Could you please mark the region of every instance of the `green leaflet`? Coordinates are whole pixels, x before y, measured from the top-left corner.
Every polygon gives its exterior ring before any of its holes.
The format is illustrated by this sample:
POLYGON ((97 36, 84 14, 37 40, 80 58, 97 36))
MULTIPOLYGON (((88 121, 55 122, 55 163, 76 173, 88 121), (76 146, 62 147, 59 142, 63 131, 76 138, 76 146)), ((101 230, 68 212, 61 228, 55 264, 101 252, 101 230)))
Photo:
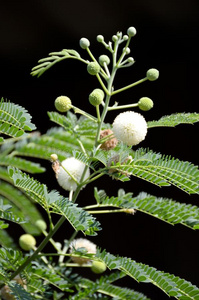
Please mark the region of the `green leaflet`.
POLYGON ((143 212, 168 223, 172 225, 181 224, 190 228, 194 229, 198 229, 199 225, 199 207, 189 204, 180 203, 170 199, 155 196, 142 192, 136 197, 133 197, 132 193, 125 193, 124 190, 118 190, 118 197, 113 197, 113 196, 109 198, 103 190, 98 191, 95 187, 94 195, 99 207, 111 207, 124 208, 128 210, 133 208, 134 210, 143 212))
POLYGON ((199 289, 186 280, 182 279, 171 274, 165 273, 147 265, 140 263, 138 263, 131 259, 130 258, 115 256, 103 250, 102 252, 98 251, 96 257, 105 262, 107 266, 110 270, 115 269, 121 270, 123 272, 134 279, 139 282, 151 283, 158 287, 163 291, 169 296, 172 296, 182 300, 187 299, 192 299, 194 300, 199 299, 199 289))
POLYGON ((49 57, 41 59, 38 62, 39 64, 33 68, 32 69, 31 75, 34 76, 40 77, 42 74, 54 65, 59 62, 65 59, 69 58, 78 59, 80 60, 80 56, 78 52, 74 50, 68 49, 63 49, 63 50, 59 52, 55 52, 49 53, 49 57))
POLYGON ((29 113, 22 107, 13 103, 4 101, 3 97, 0 102, 0 133, 16 138, 18 138, 26 134, 25 131, 31 131, 35 129, 36 129, 35 125, 31 123, 31 117, 29 113))
POLYGON ((8 284, 9 287, 15 296, 15 299, 20 300, 34 300, 34 299, 31 295, 31 294, 26 291, 20 284, 18 284, 14 281, 10 281, 8 284))
POLYGON ((159 127, 175 127, 176 125, 183 124, 192 124, 199 121, 199 114, 197 113, 176 113, 168 116, 164 116, 160 118, 160 119, 156 121, 152 121, 148 122, 147 123, 148 128, 159 127))
POLYGON ((12 165, 14 167, 20 168, 20 169, 30 173, 40 173, 45 171, 45 168, 41 167, 40 164, 29 161, 25 159, 15 157, 7 155, 0 155, 0 165, 4 166, 8 166, 12 165))
POLYGON ((8 170, 9 174, 13 180, 15 185, 26 192, 28 196, 29 196, 43 207, 46 211, 50 211, 52 213, 57 213, 64 216, 77 231, 81 230, 88 235, 96 235, 96 231, 100 230, 99 222, 93 217, 75 204, 71 203, 67 198, 60 196, 58 192, 54 191, 48 192, 46 185, 40 183, 19 170, 9 166, 8 170))
POLYGON ((115 169, 120 173, 124 173, 138 177, 159 186, 168 186, 171 184, 181 189, 189 194, 199 194, 199 171, 198 167, 189 162, 185 161, 181 161, 172 157, 154 153, 153 151, 141 148, 137 150, 134 154, 133 161, 126 164, 117 163, 110 168, 115 169))

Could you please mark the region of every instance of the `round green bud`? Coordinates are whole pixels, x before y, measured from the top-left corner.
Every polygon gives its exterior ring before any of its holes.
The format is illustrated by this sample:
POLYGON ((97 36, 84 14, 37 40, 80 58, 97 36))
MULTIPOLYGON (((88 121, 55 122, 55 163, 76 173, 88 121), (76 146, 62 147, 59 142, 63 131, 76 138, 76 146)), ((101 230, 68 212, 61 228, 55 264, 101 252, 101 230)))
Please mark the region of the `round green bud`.
POLYGON ((86 38, 81 38, 79 43, 81 48, 83 49, 87 49, 90 45, 90 41, 86 38))
POLYGON ((99 62, 101 66, 103 66, 105 62, 107 66, 108 64, 109 66, 110 60, 110 58, 106 55, 101 55, 99 58, 99 62))
POLYGON ((96 88, 98 89, 94 89, 89 96, 89 102, 94 106, 100 105, 101 104, 103 100, 105 95, 104 94, 103 90, 96 88))
POLYGON ((99 42, 103 42, 104 41, 104 37, 102 35, 98 35, 97 38, 98 43, 99 42))
POLYGON ((124 41, 128 40, 129 36, 128 38, 128 35, 124 35, 123 38, 124 41))
POLYGON ((126 54, 129 54, 130 52, 130 48, 129 47, 125 48, 127 49, 123 48, 123 52, 124 50, 126 54))
POLYGON ((106 271, 106 264, 103 262, 97 261, 93 261, 92 264, 91 269, 94 273, 99 274, 104 273, 102 272, 106 271))
POLYGON ((32 235, 28 234, 24 234, 20 236, 19 240, 19 244, 22 249, 26 251, 28 251, 32 249, 33 249, 36 244, 36 240, 35 239, 32 235))
POLYGON ((138 103, 138 106, 141 110, 146 111, 150 110, 153 106, 153 102, 150 98, 146 97, 142 97, 142 99, 141 97, 138 103))
POLYGON ((66 112, 71 109, 72 106, 70 98, 66 96, 60 96, 58 97, 57 97, 54 104, 55 104, 56 109, 60 112, 66 112))
POLYGON ((159 71, 156 69, 152 68, 148 70, 146 74, 147 79, 151 81, 154 81, 158 79, 159 75, 159 71))
POLYGON ((45 231, 47 227, 47 225, 45 221, 41 220, 37 220, 35 223, 35 224, 41 231, 45 231))
POLYGON ((128 63, 134 63, 134 58, 132 57, 130 57, 127 59, 128 63))
POLYGON ((129 27, 127 30, 127 34, 131 37, 135 36, 136 34, 136 29, 133 27, 129 27))
POLYGON ((112 41, 115 42, 119 39, 118 38, 117 35, 113 35, 112 37, 112 41))
POLYGON ((95 75, 99 73, 100 71, 100 65, 96 62, 90 62, 87 66, 87 70, 90 75, 95 75))

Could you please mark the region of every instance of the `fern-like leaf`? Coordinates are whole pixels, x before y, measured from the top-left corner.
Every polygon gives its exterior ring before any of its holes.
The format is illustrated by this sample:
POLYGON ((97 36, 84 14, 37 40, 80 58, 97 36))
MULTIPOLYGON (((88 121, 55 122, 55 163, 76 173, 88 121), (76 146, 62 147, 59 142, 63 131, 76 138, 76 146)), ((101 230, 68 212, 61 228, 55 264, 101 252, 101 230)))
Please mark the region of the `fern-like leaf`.
POLYGON ((152 121, 148 122, 147 123, 148 128, 159 127, 175 127, 176 125, 183 124, 193 124, 197 122, 199 122, 199 114, 197 113, 176 113, 168 116, 164 116, 160 118, 160 119, 156 121, 152 121))
POLYGON ((177 202, 171 199, 153 196, 146 193, 142 192, 136 197, 133 197, 132 193, 125 193, 121 188, 118 192, 118 197, 113 197, 113 196, 109 198, 103 190, 98 191, 95 187, 94 195, 99 207, 115 207, 123 209, 128 213, 133 209, 149 215, 159 219, 173 225, 177 224, 181 224, 190 228, 194 229, 198 229, 199 225, 199 208, 190 204, 186 204, 177 202))
POLYGON ((82 231, 84 234, 93 236, 94 234, 95 236, 97 231, 101 230, 99 222, 92 216, 81 208, 77 206, 78 205, 71 202, 66 198, 64 198, 60 196, 59 195, 57 201, 53 201, 52 206, 51 204, 52 210, 52 212, 60 214, 64 216, 70 223, 76 231, 82 231))
POLYGON ((55 52, 49 53, 49 57, 44 58, 39 60, 38 63, 40 63, 36 66, 32 68, 32 70, 31 75, 34 76, 40 77, 42 74, 50 68, 57 63, 61 61, 69 58, 76 59, 83 61, 80 57, 79 53, 77 51, 69 49, 63 49, 63 50, 59 52, 55 52))
POLYGON ((140 263, 138 263, 133 260, 129 258, 123 257, 117 257, 103 250, 103 252, 98 251, 96 255, 100 260, 104 261, 110 270, 115 269, 120 270, 135 280, 139 282, 151 283, 159 288, 169 296, 172 296, 182 300, 186 299, 190 299, 194 300, 199 299, 199 289, 193 285, 189 282, 185 280, 168 273, 165 273, 147 265, 140 263))
POLYGON ((189 194, 199 194, 199 171, 198 167, 189 162, 185 161, 180 161, 179 159, 175 159, 169 156, 164 156, 144 149, 140 149, 135 152, 134 159, 125 165, 125 164, 118 163, 110 167, 110 169, 115 169, 119 173, 131 175, 138 177, 150 182, 159 186, 168 186, 171 184, 181 189, 189 194))
POLYGON ((15 185, 26 192, 28 196, 29 196, 38 203, 46 210, 51 210, 52 213, 57 213, 64 216, 71 224, 75 230, 79 230, 83 231, 86 235, 96 235, 96 231, 100 230, 99 223, 96 219, 75 204, 71 203, 67 198, 60 196, 58 192, 54 191, 48 192, 46 185, 40 183, 19 170, 9 166, 9 173, 13 180, 15 185))
POLYGON ((35 125, 31 123, 31 117, 27 111, 22 107, 13 103, 4 101, 3 97, 0 102, 0 133, 10 136, 14 138, 18 138, 26 134, 25 130, 26 131, 31 131, 35 129, 36 129, 35 125))
POLYGON ((40 164, 29 161, 25 159, 20 158, 7 155, 0 155, 0 165, 5 166, 12 166, 20 169, 27 172, 32 173, 40 173, 45 171, 45 168, 41 167, 40 164))
POLYGON ((9 205, 5 205, 4 206, 3 201, 4 200, 0 199, 0 219, 1 219, 13 222, 19 224, 25 223, 27 221, 23 218, 19 218, 17 215, 13 214, 13 212, 11 210, 12 207, 9 205))
POLYGON ((12 291, 12 295, 16 296, 15 297, 15 299, 20 300, 31 300, 35 299, 31 296, 31 294, 26 291, 22 286, 14 281, 12 281, 8 283, 8 285, 11 291, 12 291))

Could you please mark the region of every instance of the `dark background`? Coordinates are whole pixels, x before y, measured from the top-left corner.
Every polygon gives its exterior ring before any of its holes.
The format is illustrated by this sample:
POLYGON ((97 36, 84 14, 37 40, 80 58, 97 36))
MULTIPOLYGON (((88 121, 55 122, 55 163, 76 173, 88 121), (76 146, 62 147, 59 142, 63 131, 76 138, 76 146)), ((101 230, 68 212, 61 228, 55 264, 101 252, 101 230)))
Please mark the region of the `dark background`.
MULTIPOLYGON (((105 49, 96 42, 96 35, 103 34, 107 42, 118 31, 125 33, 129 26, 134 26, 137 30, 137 35, 133 39, 131 45, 131 54, 136 61, 134 67, 119 71, 115 84, 118 88, 144 77, 147 70, 152 67, 159 69, 160 77, 158 81, 145 83, 116 96, 115 100, 121 104, 135 102, 141 97, 147 96, 153 99, 155 104, 154 109, 143 114, 147 121, 160 118, 161 116, 177 112, 199 112, 198 91, 198 67, 199 5, 198 0, 182 1, 175 0, 165 1, 97 1, 59 1, 36 0, 34 1, 1 1, 0 8, 0 58, 1 76, 0 93, 2 97, 25 107, 33 117, 33 121, 43 134, 52 125, 47 117, 46 110, 54 110, 54 100, 57 96, 66 95, 70 97, 75 105, 92 113, 93 109, 88 103, 88 95, 97 84, 96 79, 88 75, 84 65, 78 62, 66 60, 62 63, 58 64, 38 79, 30 76, 31 68, 35 66, 40 58, 47 56, 49 52, 58 51, 64 48, 78 50, 84 58, 88 58, 86 52, 79 47, 79 38, 86 37, 91 41, 91 50, 98 55, 106 53, 105 49)), ((174 227, 138 212, 134 216, 124 215, 107 215, 98 217, 104 230, 91 240, 111 253, 130 257, 138 262, 142 262, 184 278, 199 286, 199 233, 178 225, 174 227)), ((181 125, 175 128, 151 129, 141 146, 150 148, 156 151, 198 164, 198 134, 199 124, 193 125, 181 125)), ((154 195, 172 198, 180 202, 192 203, 198 205, 199 196, 190 196, 174 188, 168 188, 160 189, 137 179, 132 178, 132 181, 123 185, 124 189, 136 194, 143 190, 154 195)), ((153 299, 168 299, 161 291, 149 284, 138 284, 132 279, 125 279, 120 284, 143 292, 153 299)), ((105 189, 110 196, 116 194, 119 183, 107 178, 99 182, 99 187, 105 189)), ((51 169, 46 173, 39 179, 45 183, 50 182, 50 189, 58 187, 51 169)), ((82 193, 82 201, 89 202, 93 192, 94 185, 85 189, 82 193)), ((65 223, 57 239, 69 238, 70 228, 65 223)), ((114 113, 107 120, 111 123, 116 114, 114 113)))

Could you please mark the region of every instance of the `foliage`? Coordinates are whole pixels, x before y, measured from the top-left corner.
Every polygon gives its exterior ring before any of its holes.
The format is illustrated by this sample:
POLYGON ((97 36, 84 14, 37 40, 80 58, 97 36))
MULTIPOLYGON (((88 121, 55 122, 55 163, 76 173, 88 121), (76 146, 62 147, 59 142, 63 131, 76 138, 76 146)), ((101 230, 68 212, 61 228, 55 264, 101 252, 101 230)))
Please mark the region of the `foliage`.
MULTIPOLYGON (((94 238, 102 228, 94 214, 117 213, 139 214, 143 213, 172 225, 180 224, 194 230, 199 230, 199 207, 163 197, 157 197, 142 191, 136 196, 119 188, 116 196, 108 196, 104 190, 95 187, 93 196, 89 194, 89 205, 80 199, 83 188, 103 176, 110 176, 113 180, 129 181, 134 177, 160 187, 174 186, 187 194, 199 194, 199 167, 190 162, 159 153, 147 148, 141 148, 117 139, 117 132, 112 131, 112 125, 104 121, 109 111, 138 108, 144 111, 153 107, 153 101, 145 96, 145 102, 119 105, 118 103, 111 104, 112 96, 147 80, 153 81, 158 78, 159 72, 154 69, 148 70, 144 78, 114 91, 113 82, 117 71, 121 68, 130 67, 135 62, 130 56, 129 42, 136 32, 135 28, 130 27, 125 36, 120 32, 112 36, 112 42, 105 43, 103 35, 97 36, 97 41, 107 49, 112 59, 112 70, 109 69, 110 58, 105 55, 100 56, 99 64, 89 48, 90 42, 84 38, 80 40, 80 45, 88 54, 91 60, 83 59, 77 51, 69 49, 50 53, 48 57, 39 60, 39 64, 32 69, 32 75, 38 77, 58 62, 67 59, 75 59, 89 66, 91 62, 95 62, 96 70, 88 73, 97 77, 100 87, 97 92, 105 94, 105 101, 95 102, 96 116, 91 115, 71 104, 64 113, 53 111, 48 113, 49 119, 56 124, 44 134, 34 131, 36 127, 31 121, 31 116, 23 107, 1 99, 0 106, 0 171, 0 278, 2 298, 4 288, 17 299, 69 299, 73 300, 86 299, 122 299, 149 300, 147 296, 130 288, 122 287, 116 282, 127 276, 138 282, 150 283, 157 287, 167 295, 179 299, 199 299, 199 289, 191 283, 172 274, 167 273, 145 264, 134 261, 133 258, 123 257, 118 254, 112 254, 86 239, 76 239, 77 234, 81 233, 94 238), (20 248, 17 240, 19 236, 12 236, 8 229, 11 224, 23 231, 35 236, 40 235, 44 236, 39 245, 25 254, 20 248), (58 182, 63 188, 58 191, 49 189, 48 185, 35 178, 37 173, 45 172, 45 168, 35 161, 50 160, 58 182), (96 281, 78 273, 79 268, 91 268, 94 261, 104 263, 108 271, 97 275, 96 281), (72 234, 67 233, 68 239, 57 242, 53 238, 57 231, 61 232, 61 225, 65 222, 71 225, 72 234), (67 196, 61 196, 64 186, 60 183, 64 180, 75 182, 78 188, 67 190, 67 196), (75 167, 74 172, 65 169, 61 161, 74 156, 75 167), (43 247, 51 243, 52 254, 43 247), (121 43, 126 43, 121 53, 117 52, 121 43), (90 170, 89 175, 85 179, 85 173, 90 170), (19 275, 23 283, 17 281, 19 275), (102 137, 102 132, 108 133, 102 137)), ((174 127, 180 124, 193 124, 199 121, 199 113, 175 113, 147 123, 147 130, 157 127, 174 127)), ((129 131, 131 135, 136 133, 129 131)), ((43 178, 47 178, 46 172, 43 178)))

